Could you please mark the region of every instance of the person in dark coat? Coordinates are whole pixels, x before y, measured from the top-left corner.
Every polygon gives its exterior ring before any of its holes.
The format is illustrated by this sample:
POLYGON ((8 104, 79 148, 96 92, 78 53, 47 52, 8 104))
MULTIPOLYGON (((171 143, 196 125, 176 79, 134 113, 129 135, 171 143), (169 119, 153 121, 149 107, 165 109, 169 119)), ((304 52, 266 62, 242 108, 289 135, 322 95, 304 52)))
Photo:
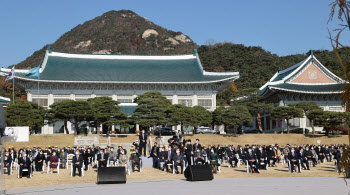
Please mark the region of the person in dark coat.
POLYGON ((305 154, 305 150, 304 152, 303 148, 300 148, 299 152, 299 156, 300 162, 301 165, 304 170, 310 170, 309 165, 307 158, 305 154), (304 162, 305 163, 307 168, 305 168, 304 162))
POLYGON ((73 168, 73 174, 72 172, 73 177, 75 177, 76 171, 76 169, 78 169, 79 175, 80 178, 82 175, 81 169, 83 165, 83 155, 80 154, 79 150, 77 150, 76 153, 75 157, 74 155, 72 160, 73 168))
POLYGON ((294 148, 292 148, 290 154, 289 152, 288 158, 290 161, 290 166, 291 172, 292 174, 294 170, 293 166, 294 168, 294 165, 297 165, 299 172, 301 172, 301 170, 299 170, 300 165, 299 162, 299 155, 296 153, 294 148))
POLYGON ((252 171, 253 173, 253 165, 255 165, 257 173, 259 173, 259 171, 257 162, 256 158, 257 159, 256 155, 252 150, 252 148, 249 148, 248 151, 245 156, 246 156, 246 160, 248 161, 248 164, 250 168, 252 171))
POLYGON ((186 157, 188 165, 192 165, 192 159, 191 161, 192 157, 192 149, 193 147, 191 143, 191 140, 188 140, 188 142, 186 146, 186 157))
POLYGON ((45 161, 45 156, 42 150, 41 150, 37 156, 36 155, 35 162, 35 170, 38 171, 43 171, 43 165, 45 161))
POLYGON ((146 151, 147 139, 148 137, 146 133, 145 134, 145 130, 142 130, 141 134, 139 136, 140 147, 139 152, 141 156, 142 154, 142 149, 144 153, 145 158, 146 156, 146 151))
POLYGON ((6 168, 8 173, 9 176, 11 174, 11 170, 12 156, 8 154, 10 153, 7 151, 5 152, 4 163, 4 168, 6 168))
POLYGON ((28 176, 26 177, 30 178, 31 173, 32 169, 31 171, 32 162, 30 158, 26 155, 26 152, 22 152, 22 156, 19 158, 18 163, 20 165, 19 174, 19 178, 22 178, 23 174, 23 170, 26 169, 28 170, 28 176))

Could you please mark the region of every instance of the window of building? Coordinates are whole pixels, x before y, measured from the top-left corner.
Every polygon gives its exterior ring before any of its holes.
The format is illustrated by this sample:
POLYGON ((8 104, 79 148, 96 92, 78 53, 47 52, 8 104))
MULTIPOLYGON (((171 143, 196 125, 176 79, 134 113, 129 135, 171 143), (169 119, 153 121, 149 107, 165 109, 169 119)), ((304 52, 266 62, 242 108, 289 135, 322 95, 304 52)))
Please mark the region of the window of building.
POLYGON ((213 107, 212 106, 212 100, 210 99, 199 99, 198 101, 198 105, 208 109, 209 108, 213 107))
POLYGON ((192 105, 192 100, 190 99, 179 99, 178 102, 178 104, 180 104, 191 107, 192 105))
POLYGON ((59 102, 66 100, 68 100, 68 98, 64 99, 62 98, 58 98, 60 99, 54 99, 54 103, 59 102))
POLYGON ((129 98, 131 99, 127 98, 129 99, 124 99, 118 98, 117 101, 121 103, 133 103, 133 99, 129 98))
POLYGON ((329 111, 341 112, 342 111, 342 107, 329 107, 329 111))
POLYGON ((44 107, 48 107, 48 99, 39 99, 39 102, 38 99, 32 99, 32 102, 38 103, 40 106, 44 107))

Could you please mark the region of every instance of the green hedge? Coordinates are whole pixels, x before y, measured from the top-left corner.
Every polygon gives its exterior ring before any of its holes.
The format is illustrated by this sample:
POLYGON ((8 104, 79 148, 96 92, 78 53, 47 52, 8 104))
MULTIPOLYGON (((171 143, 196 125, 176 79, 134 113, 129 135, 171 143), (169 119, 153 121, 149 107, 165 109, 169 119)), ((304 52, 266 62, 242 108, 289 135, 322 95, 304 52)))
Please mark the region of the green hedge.
MULTIPOLYGON (((290 131, 290 133, 299 134, 303 134, 303 128, 296 128, 298 129, 294 129, 290 131)), ((309 129, 305 129, 305 134, 309 134, 310 130, 309 129)))

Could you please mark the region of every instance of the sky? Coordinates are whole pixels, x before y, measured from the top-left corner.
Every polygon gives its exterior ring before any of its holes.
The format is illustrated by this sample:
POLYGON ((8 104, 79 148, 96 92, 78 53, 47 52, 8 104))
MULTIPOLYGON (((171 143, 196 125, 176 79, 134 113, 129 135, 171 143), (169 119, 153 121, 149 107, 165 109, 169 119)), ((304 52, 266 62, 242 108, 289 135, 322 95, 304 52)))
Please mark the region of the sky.
MULTIPOLYGON (((200 0, 178 0, 174 1, 162 0, 67 0, 52 1, 36 0, 31 1, 25 0, 21 1, 15 0, 0 0, 0 67, 4 67, 21 62, 45 45, 55 42, 59 37, 76 26, 112 10, 129 9, 157 24, 170 30, 183 32, 199 45, 207 44, 209 39, 218 42, 231 42, 237 44, 243 44, 247 46, 259 46, 272 53, 282 56, 305 53, 310 50, 331 49, 328 30, 337 28, 338 21, 327 24, 329 16, 331 0, 295 0, 291 1, 281 0, 269 0, 265 1, 259 0, 218 0, 214 1, 200 0)), ((348 41, 344 40, 347 45, 348 41)))

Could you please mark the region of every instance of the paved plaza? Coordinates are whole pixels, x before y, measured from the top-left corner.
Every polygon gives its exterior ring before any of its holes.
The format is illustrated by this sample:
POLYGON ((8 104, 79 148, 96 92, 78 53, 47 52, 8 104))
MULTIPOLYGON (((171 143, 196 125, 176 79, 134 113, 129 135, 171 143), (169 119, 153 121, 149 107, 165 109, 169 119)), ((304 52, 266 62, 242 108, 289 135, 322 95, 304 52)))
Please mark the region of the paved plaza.
POLYGON ((84 184, 55 186, 9 190, 7 194, 40 195, 61 195, 78 194, 91 195, 114 194, 135 194, 150 195, 163 193, 168 195, 201 194, 218 194, 222 195, 227 194, 234 194, 255 195, 259 194, 278 195, 282 194, 285 195, 293 194, 304 195, 311 195, 315 194, 320 195, 347 195, 350 191, 350 187, 347 186, 343 178, 305 178, 290 178, 287 177, 283 178, 241 178, 219 179, 215 179, 211 181, 189 182, 184 179, 182 180, 164 180, 142 181, 131 181, 124 184, 118 184, 98 185, 94 183, 84 184))

